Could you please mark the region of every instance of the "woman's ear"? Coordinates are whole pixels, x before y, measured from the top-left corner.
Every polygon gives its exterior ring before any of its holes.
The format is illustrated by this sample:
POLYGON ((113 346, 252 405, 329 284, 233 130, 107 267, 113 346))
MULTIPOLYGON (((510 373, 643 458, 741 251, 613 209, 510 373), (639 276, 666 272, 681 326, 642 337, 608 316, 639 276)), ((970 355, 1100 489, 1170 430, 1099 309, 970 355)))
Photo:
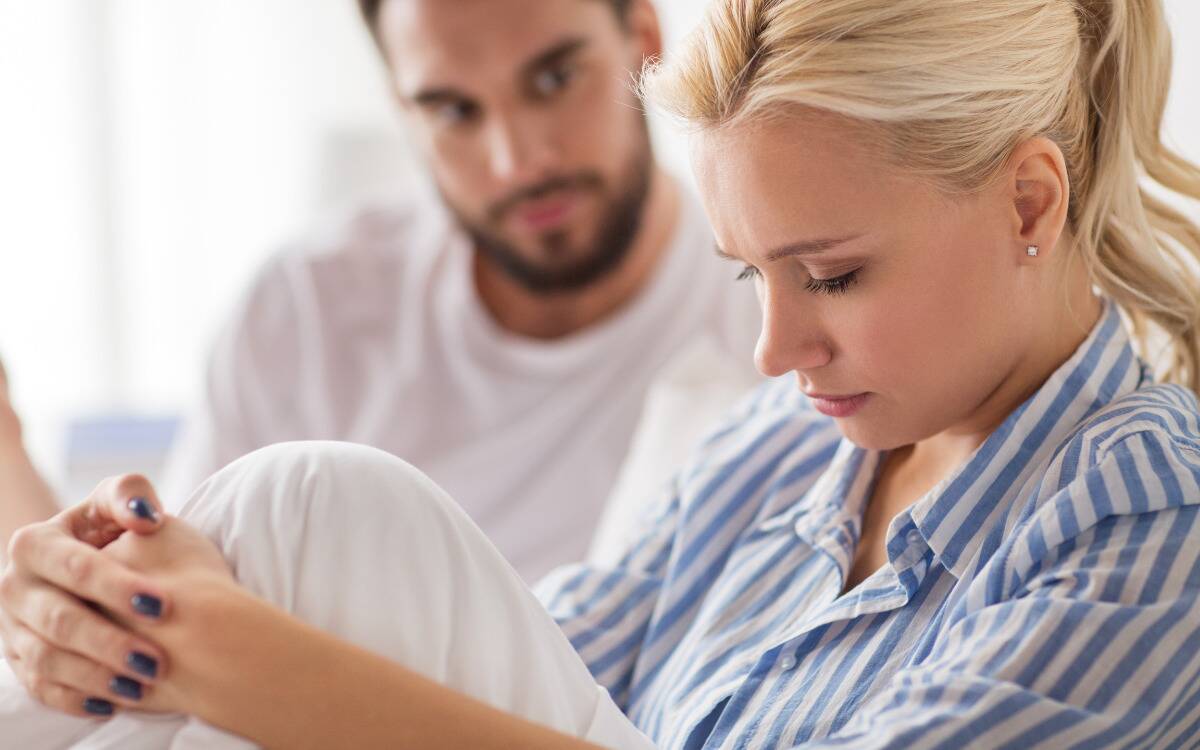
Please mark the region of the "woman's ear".
POLYGON ((1054 253, 1067 222, 1070 196, 1070 183, 1062 150, 1049 138, 1039 137, 1023 143, 1014 150, 1006 173, 1009 177, 1007 192, 1011 201, 1014 236, 1014 247, 1026 262, 1054 253), (1037 248, 1036 252, 1026 252, 1030 248, 1037 248))

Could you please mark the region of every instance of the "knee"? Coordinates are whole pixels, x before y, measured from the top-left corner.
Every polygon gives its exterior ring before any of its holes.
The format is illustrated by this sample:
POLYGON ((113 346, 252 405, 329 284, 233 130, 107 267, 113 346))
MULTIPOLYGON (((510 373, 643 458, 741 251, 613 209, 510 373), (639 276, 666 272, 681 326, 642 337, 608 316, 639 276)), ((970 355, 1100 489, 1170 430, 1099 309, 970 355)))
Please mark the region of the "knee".
POLYGON ((283 443, 260 449, 230 464, 205 482, 182 509, 180 516, 223 542, 247 535, 280 534, 295 528, 330 528, 351 520, 359 524, 402 516, 418 516, 453 504, 443 491, 415 467, 378 449, 350 443, 312 441, 283 443))
POLYGON ((210 478, 189 501, 181 516, 207 534, 218 546, 242 587, 319 627, 343 634, 354 632, 351 614, 364 609, 354 598, 365 580, 375 580, 383 569, 391 576, 421 573, 429 564, 447 570, 462 553, 463 540, 471 536, 473 524, 431 480, 407 463, 376 449, 343 443, 311 442, 280 444, 250 454, 210 478))

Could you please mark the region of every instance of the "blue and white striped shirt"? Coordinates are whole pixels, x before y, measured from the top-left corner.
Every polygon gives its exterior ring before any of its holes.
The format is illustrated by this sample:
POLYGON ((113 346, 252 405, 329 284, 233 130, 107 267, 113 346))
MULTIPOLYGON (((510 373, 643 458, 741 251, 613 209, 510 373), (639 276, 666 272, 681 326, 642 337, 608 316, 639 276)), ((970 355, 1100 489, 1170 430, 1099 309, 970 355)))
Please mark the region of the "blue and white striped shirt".
POLYGON ((861 513, 882 454, 842 440, 833 422, 808 408, 793 379, 774 381, 759 391, 730 424, 711 437, 681 473, 640 537, 616 567, 572 566, 551 574, 537 591, 600 682, 638 727, 662 748, 908 747, 1120 748, 1200 747, 1200 408, 1190 390, 1156 383, 1131 347, 1116 305, 1106 302, 1104 314, 1084 344, 951 475, 891 522, 886 540, 890 564, 841 596, 860 530, 861 513))

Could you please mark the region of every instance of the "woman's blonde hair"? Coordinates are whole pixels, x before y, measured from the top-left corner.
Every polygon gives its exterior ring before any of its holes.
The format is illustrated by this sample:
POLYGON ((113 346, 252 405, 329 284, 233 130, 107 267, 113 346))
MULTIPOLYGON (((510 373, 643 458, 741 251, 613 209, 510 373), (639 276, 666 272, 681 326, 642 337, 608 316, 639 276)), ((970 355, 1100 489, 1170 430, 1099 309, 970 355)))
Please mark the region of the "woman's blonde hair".
POLYGON ((1200 228, 1143 188, 1143 181, 1200 200, 1200 170, 1162 144, 1160 132, 1170 82, 1171 48, 1161 0, 714 0, 705 21, 666 62, 648 70, 642 81, 643 95, 669 112, 702 127, 717 127, 787 112, 789 104, 829 111, 871 124, 900 167, 926 175, 949 191, 977 191, 1000 173, 1015 146, 1034 136, 1048 136, 1063 150, 1072 184, 1068 224, 1077 240, 1076 258, 1085 264, 1094 284, 1126 310, 1138 342, 1165 337, 1165 351, 1148 356, 1161 363, 1160 378, 1200 389, 1200 228))

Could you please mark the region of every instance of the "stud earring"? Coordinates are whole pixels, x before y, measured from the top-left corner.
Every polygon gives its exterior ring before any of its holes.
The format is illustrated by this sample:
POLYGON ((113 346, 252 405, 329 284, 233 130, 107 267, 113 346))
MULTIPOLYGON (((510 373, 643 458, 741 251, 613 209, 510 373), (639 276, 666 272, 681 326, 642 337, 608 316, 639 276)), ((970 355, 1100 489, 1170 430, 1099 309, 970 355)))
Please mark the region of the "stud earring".
POLYGON ((1039 254, 1039 247, 1035 245, 1027 246, 1027 255, 1030 257, 1037 257, 1039 254))

